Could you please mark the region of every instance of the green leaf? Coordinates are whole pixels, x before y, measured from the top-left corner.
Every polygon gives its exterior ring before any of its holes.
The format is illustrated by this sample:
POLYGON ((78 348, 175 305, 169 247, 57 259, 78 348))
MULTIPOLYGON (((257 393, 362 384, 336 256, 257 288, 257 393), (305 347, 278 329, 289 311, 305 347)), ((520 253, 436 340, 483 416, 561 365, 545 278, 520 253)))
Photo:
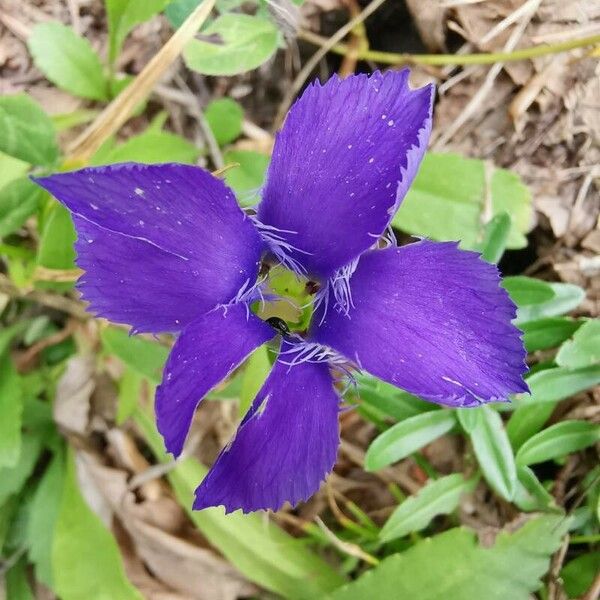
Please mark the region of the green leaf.
POLYGON ((52 166, 57 159, 59 154, 54 127, 51 120, 37 103, 24 93, 15 95, 0 96, 0 150, 8 155, 35 165, 52 166))
POLYGON ((550 402, 538 404, 523 404, 517 408, 511 416, 507 424, 506 429, 509 439, 514 450, 518 450, 523 443, 539 431, 550 417, 556 406, 557 402, 550 402))
POLYGON ((201 0, 172 0, 165 10, 165 14, 172 26, 176 29, 180 27, 187 18, 200 3, 201 0))
POLYGON ((392 385, 369 376, 362 375, 358 377, 358 395, 363 402, 397 421, 401 421, 408 418, 430 411, 438 410, 438 405, 424 401, 392 385))
POLYGON ((23 397, 20 378, 13 366, 9 353, 0 353, 0 467, 16 467, 21 451, 21 429, 23 406, 23 397))
POLYGON ((517 478, 516 468, 514 455, 500 415, 488 406, 481 407, 478 421, 470 436, 474 451, 484 477, 490 486, 505 499, 510 500, 514 497, 517 478))
MULTIPOLYGON (((174 0, 165 8, 165 15, 174 28, 179 28, 196 7, 200 4, 201 0, 174 0)), ((232 12, 237 8, 244 4, 244 0, 217 0, 215 6, 218 13, 221 14, 228 12, 232 12)))
POLYGON ((503 212, 496 215, 486 224, 483 241, 481 245, 482 255, 483 259, 491 263, 498 263, 502 257, 507 245, 512 223, 510 215, 505 212, 503 212))
POLYGON ((100 519, 89 507, 80 493, 76 476, 75 461, 70 450, 67 462, 60 505, 55 525, 51 554, 52 570, 52 577, 56 594, 64 600, 88 600, 92 598, 113 598, 121 600, 141 600, 141 596, 127 579, 117 544, 111 533, 106 529, 100 519))
POLYGON ((36 491, 31 506, 30 515, 27 525, 28 555, 35 568, 36 578, 51 589, 53 585, 51 555, 55 526, 59 511, 62 494, 65 469, 63 452, 59 451, 53 458, 49 466, 46 470, 36 491))
POLYGON ((461 426, 466 433, 470 434, 477 428, 482 417, 481 415, 482 411, 481 407, 476 407, 472 408, 463 408, 456 411, 456 415, 461 426))
POLYGON ((600 570, 600 551, 596 551, 583 554, 567 563, 560 572, 560 579, 562 580, 564 588, 569 598, 577 598, 584 595, 587 590, 592 586, 595 578, 600 570))
POLYGON ((545 515, 531 520, 514 533, 500 533, 491 549, 478 546, 476 535, 467 529, 456 528, 420 542, 405 552, 393 555, 385 559, 376 567, 368 571, 356 581, 342 588, 329 596, 330 600, 408 599, 413 600, 529 600, 530 594, 541 586, 540 578, 548 571, 551 556, 559 547, 569 522, 561 516, 545 515))
POLYGON ((130 138, 120 145, 101 148, 92 159, 92 165, 98 165, 111 164, 123 162, 138 162, 151 164, 155 163, 174 162, 194 164, 200 154, 200 150, 193 144, 182 137, 172 133, 148 129, 144 133, 130 138))
POLYGON ((473 490, 476 484, 476 479, 465 480, 461 474, 453 474, 429 483, 418 492, 415 496, 411 496, 398 506, 386 522, 380 533, 380 539, 385 542, 404 536, 412 532, 421 530, 428 526, 434 517, 445 514, 450 514, 458 507, 461 496, 466 493, 473 490))
MULTIPOLYGON (((37 264, 48 269, 66 270, 75 269, 75 251, 73 246, 76 239, 76 234, 69 211, 57 202, 52 208, 44 226, 38 250, 37 264)), ((40 281, 36 283, 37 287, 64 291, 72 288, 74 284, 70 283, 40 281)))
POLYGON ((512 224, 507 241, 507 248, 521 248, 526 246, 526 240, 523 234, 528 231, 532 213, 530 192, 517 175, 503 169, 493 169, 489 175, 490 189, 486 187, 486 167, 484 161, 465 158, 457 154, 427 153, 413 184, 392 222, 394 226, 412 234, 429 237, 436 240, 461 240, 461 247, 465 249, 478 249, 485 236, 484 215, 491 211, 491 217, 505 212, 511 216, 512 224), (492 206, 486 207, 488 200, 492 206))
POLYGON ((99 110, 91 109, 85 109, 77 109, 69 113, 55 114, 51 116, 52 121, 55 127, 57 132, 61 132, 66 131, 76 126, 85 124, 91 121, 99 114, 99 110))
POLYGON ((554 402, 562 400, 600 384, 600 365, 573 369, 562 367, 541 370, 526 379, 530 389, 530 396, 523 396, 523 400, 517 401, 515 405, 554 402))
POLYGON ((5 586, 6 598, 12 600, 36 600, 29 585, 27 573, 27 565, 25 559, 21 558, 15 565, 10 568, 6 574, 6 588, 5 586))
POLYGON ((456 423, 454 412, 450 410, 440 410, 423 413, 407 419, 395 425, 377 437, 371 444, 366 454, 365 461, 365 469, 372 471, 385 467, 408 456, 452 429, 456 423))
MULTIPOLYGON (((250 580, 280 596, 294 600, 310 600, 324 597, 326 593, 340 586, 345 580, 324 561, 305 546, 304 540, 293 538, 259 513, 244 514, 239 511, 225 515, 222 508, 211 508, 200 511, 192 511, 194 490, 207 472, 207 468, 191 458, 180 460, 167 475, 179 502, 186 510, 190 518, 206 538, 234 565, 250 580)), ((146 441, 159 461, 164 462, 172 460, 164 452, 162 439, 156 430, 153 420, 139 410, 136 414, 136 422, 143 432, 146 441)))
POLYGON ((182 53, 188 68, 207 75, 234 75, 254 69, 269 59, 277 49, 278 41, 278 32, 275 26, 269 20, 243 14, 236 14, 228 13, 219 17, 202 32, 203 37, 209 37, 217 38, 219 42, 214 42, 195 39, 189 42, 182 53))
POLYGON ((571 340, 565 343, 560 349, 556 357, 556 362, 560 367, 578 368, 596 365, 600 365, 600 319, 594 319, 586 322, 579 328, 571 340))
POLYGON ((547 491, 531 469, 526 466, 517 466, 517 486, 513 502, 522 510, 527 512, 538 511, 560 511, 556 504, 553 496, 547 491))
POLYGON ((555 294, 551 286, 547 283, 543 281, 524 276, 513 276, 504 278, 501 285, 506 289, 514 303, 519 307, 543 303, 554 298, 555 294))
POLYGON ((0 152, 0 189, 2 189, 8 184, 14 180, 25 176, 30 166, 27 162, 17 159, 2 152, 0 152))
POLYGON ((547 317, 552 317, 562 315, 571 311, 578 307, 585 297, 585 291, 578 286, 572 284, 562 283, 548 283, 549 287, 553 290, 554 294, 553 298, 541 303, 524 306, 519 307, 515 323, 519 324, 547 317))
POLYGON ((133 27, 151 18, 160 12, 169 4, 170 0, 106 0, 105 2, 108 19, 109 39, 109 61, 112 65, 117 57, 124 41, 127 35, 133 27))
POLYGON ((6 236, 20 228, 31 215, 36 212, 40 204, 40 201, 44 193, 42 189, 27 178, 20 178, 11 182, 0 190, 0 238, 6 236))
POLYGON ((271 369, 271 362, 269 359, 269 350, 267 346, 263 345, 256 349, 251 355, 246 364, 242 380, 240 398, 239 396, 240 412, 240 416, 245 415, 253 400, 265 381, 271 369))
POLYGON ((564 317, 550 317, 528 322, 520 324, 520 328, 523 332, 523 340, 528 352, 534 352, 540 350, 556 347, 571 336, 581 326, 581 322, 564 317))
POLYGON ((518 450, 516 460, 519 465, 527 465, 539 463, 558 458, 573 452, 578 451, 591 445, 600 440, 600 426, 584 421, 568 420, 560 422, 541 431, 525 442, 518 450))
POLYGON ((27 41, 28 47, 35 64, 50 81, 60 88, 74 95, 93 100, 108 100, 108 82, 104 75, 102 64, 87 39, 80 37, 69 27, 57 22, 47 22, 36 25, 33 29, 27 41))
POLYGON ((132 369, 126 369, 119 383, 119 389, 117 406, 116 423, 121 425, 134 413, 139 401, 141 392, 145 377, 138 372, 132 369))
POLYGON ((269 162, 269 157, 263 154, 251 151, 231 150, 224 153, 224 160, 226 164, 238 163, 238 165, 227 170, 224 175, 226 183, 234 190, 241 206, 245 207, 255 205, 260 199, 260 189, 264 181, 266 172, 269 162))
POLYGON ((139 336, 131 336, 124 330, 113 327, 109 327, 101 331, 101 337, 104 348, 109 352, 115 355, 128 366, 154 383, 160 383, 163 367, 169 352, 169 348, 139 336))
POLYGON ((21 448, 18 461, 15 466, 2 468, 0 470, 0 507, 11 495, 20 491, 32 472, 35 466, 41 451, 42 439, 37 435, 24 434, 22 435, 21 448))
POLYGON ((242 107, 237 102, 230 98, 225 97, 211 102, 207 106, 205 110, 205 117, 218 144, 222 146, 235 140, 240 134, 242 130, 242 122, 244 114, 242 107))

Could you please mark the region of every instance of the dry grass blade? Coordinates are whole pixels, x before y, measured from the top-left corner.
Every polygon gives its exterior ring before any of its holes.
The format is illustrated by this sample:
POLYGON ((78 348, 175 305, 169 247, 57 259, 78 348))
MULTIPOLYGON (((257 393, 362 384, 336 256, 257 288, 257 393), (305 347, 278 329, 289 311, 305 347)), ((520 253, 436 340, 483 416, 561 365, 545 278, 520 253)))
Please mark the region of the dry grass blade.
POLYGON ((135 109, 150 93, 167 69, 181 53, 184 47, 193 37, 209 15, 215 4, 215 0, 204 0, 153 58, 149 62, 132 83, 108 105, 96 119, 73 143, 69 149, 70 161, 86 163, 106 139, 118 131, 135 109))

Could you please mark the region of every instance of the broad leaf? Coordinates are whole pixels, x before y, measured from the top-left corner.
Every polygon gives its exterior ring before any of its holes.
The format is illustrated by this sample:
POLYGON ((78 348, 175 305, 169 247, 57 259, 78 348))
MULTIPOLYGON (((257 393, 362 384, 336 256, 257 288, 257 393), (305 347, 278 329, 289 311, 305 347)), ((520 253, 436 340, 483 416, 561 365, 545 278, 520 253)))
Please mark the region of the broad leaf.
POLYGON ((184 138, 172 133, 149 129, 140 135, 131 137, 125 142, 119 145, 101 148, 92 159, 92 164, 99 165, 127 162, 157 163, 172 162, 191 164, 195 163, 200 153, 200 149, 184 138))
POLYGON ((452 429, 457 422, 453 410, 439 410, 424 413, 407 419, 395 425, 380 435, 373 441, 368 449, 365 459, 365 469, 372 471, 385 467, 408 456, 452 429))
POLYGON ((421 530, 428 526, 432 519, 439 515, 452 513, 458 507, 461 496, 466 493, 473 490, 477 482, 477 479, 465 480, 461 474, 453 474, 431 482, 424 487, 415 495, 408 498, 398 506, 386 522, 380 533, 380 539, 385 542, 404 536, 412 532, 421 530))
POLYGON ((6 236, 20 228, 31 215, 37 211, 44 193, 42 189, 27 178, 19 178, 11 182, 4 187, 0 189, 0 238, 6 236))
POLYGON ((520 465, 527 465, 539 463, 558 458, 587 447, 600 440, 600 426, 586 421, 567 420, 555 424, 538 433, 523 444, 517 453, 516 461, 520 465))
POLYGON ((53 587, 57 595, 64 600, 88 600, 92 598, 113 598, 121 600, 141 600, 141 596, 127 579, 117 544, 113 536, 104 526, 100 519, 89 507, 80 493, 73 456, 70 451, 65 474, 61 500, 55 525, 51 554, 53 587))
POLYGON ((505 499, 510 500, 514 497, 517 478, 515 460, 512 449, 501 418, 499 414, 488 406, 483 406, 481 410, 477 423, 470 434, 472 445, 484 477, 490 486, 505 499))
POLYGON ((560 349, 556 357, 556 362, 560 367, 579 368, 595 365, 600 365, 600 320, 596 319, 585 322, 577 331, 571 340, 565 343, 560 349))
POLYGON ((413 600, 529 600, 530 594, 541 587, 540 578, 547 572, 552 555, 559 547, 569 522, 562 517, 549 515, 531 520, 514 533, 500 533, 491 549, 478 546, 476 534, 466 529, 457 528, 420 542, 407 551, 387 557, 376 567, 368 571, 357 580, 329 596, 330 600, 408 599, 413 600))
POLYGON ((225 172, 225 181, 234 191, 241 206, 245 207, 255 205, 260 199, 260 188, 262 187, 269 162, 269 157, 263 154, 254 151, 232 150, 224 153, 224 159, 226 164, 236 164, 225 172))
POLYGON ((93 100, 108 100, 108 82, 104 75, 102 64, 87 39, 78 36, 71 28, 56 22, 39 23, 34 27, 28 40, 28 47, 36 65, 48 79, 58 87, 74 95, 93 100))
MULTIPOLYGON (((73 245, 76 239, 76 234, 69 211, 61 205, 55 204, 52 208, 43 228, 37 256, 37 264, 47 269, 64 270, 71 270, 76 268, 75 261, 75 251, 73 245)), ((72 288, 73 284, 68 282, 58 282, 40 281, 35 284, 39 287, 54 289, 58 291, 65 291, 72 288)))
POLYGON ((35 165, 50 166, 54 164, 59 154, 54 127, 51 120, 37 103, 24 93, 15 95, 0 96, 0 151, 16 158, 35 165))
POLYGON ((0 152, 0 190, 4 188, 8 183, 25 176, 30 166, 28 163, 8 155, 3 152, 0 152))
POLYGON ((202 31, 202 39, 193 39, 186 47, 183 54, 185 62, 190 69, 208 75, 234 75, 254 69, 269 59, 277 49, 278 41, 278 32, 275 26, 270 21, 263 18, 241 14, 226 13, 218 18, 202 31))
POLYGON ((170 0, 105 0, 107 14, 108 18, 109 38, 109 60, 112 64, 117 57, 125 38, 133 27, 149 19, 160 12, 169 4, 170 0))
POLYGON ((241 106, 234 100, 226 97, 215 100, 208 104, 205 110, 205 117, 218 144, 222 146, 233 141, 240 135, 242 128, 242 122, 244 114, 241 106))
POLYGON ((393 220, 393 225, 409 233, 438 240, 461 240, 461 247, 468 249, 479 249, 485 236, 485 215, 491 212, 490 216, 505 213, 512 217, 512 225, 507 241, 507 248, 521 248, 526 246, 526 240, 523 234, 529 229, 532 210, 530 192, 517 175, 504 169, 492 169, 487 178, 485 161, 465 158, 457 154, 427 153, 414 183, 393 220))

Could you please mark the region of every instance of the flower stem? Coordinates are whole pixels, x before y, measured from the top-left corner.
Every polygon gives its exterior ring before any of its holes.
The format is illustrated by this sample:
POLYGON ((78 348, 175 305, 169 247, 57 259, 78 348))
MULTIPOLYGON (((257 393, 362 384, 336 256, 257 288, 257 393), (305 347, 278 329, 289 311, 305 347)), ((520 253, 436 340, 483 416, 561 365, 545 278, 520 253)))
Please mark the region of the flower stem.
MULTIPOLYGON (((554 44, 541 44, 515 50, 510 52, 480 53, 460 55, 456 54, 419 54, 397 53, 373 50, 352 50, 345 44, 339 43, 332 46, 330 50, 336 54, 345 55, 351 51, 357 53, 358 60, 369 60, 380 63, 397 65, 402 64, 417 64, 441 66, 446 65, 482 65, 523 60, 564 52, 578 48, 593 46, 600 44, 600 35, 586 37, 554 44)), ((324 47, 328 40, 321 36, 302 29, 299 33, 300 38, 313 44, 324 47)))

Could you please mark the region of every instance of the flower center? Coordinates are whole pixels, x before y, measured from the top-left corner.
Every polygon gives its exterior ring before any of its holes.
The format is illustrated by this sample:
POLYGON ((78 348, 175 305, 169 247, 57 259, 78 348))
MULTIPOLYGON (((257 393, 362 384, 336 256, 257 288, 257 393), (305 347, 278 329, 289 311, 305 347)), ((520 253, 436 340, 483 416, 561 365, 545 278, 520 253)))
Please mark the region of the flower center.
POLYGON ((251 311, 282 333, 287 333, 285 328, 292 333, 300 333, 305 332, 309 325, 313 312, 313 297, 319 289, 318 284, 294 273, 281 265, 272 266, 264 265, 261 271, 266 278, 263 284, 263 289, 265 300, 254 302, 251 307, 251 311))

